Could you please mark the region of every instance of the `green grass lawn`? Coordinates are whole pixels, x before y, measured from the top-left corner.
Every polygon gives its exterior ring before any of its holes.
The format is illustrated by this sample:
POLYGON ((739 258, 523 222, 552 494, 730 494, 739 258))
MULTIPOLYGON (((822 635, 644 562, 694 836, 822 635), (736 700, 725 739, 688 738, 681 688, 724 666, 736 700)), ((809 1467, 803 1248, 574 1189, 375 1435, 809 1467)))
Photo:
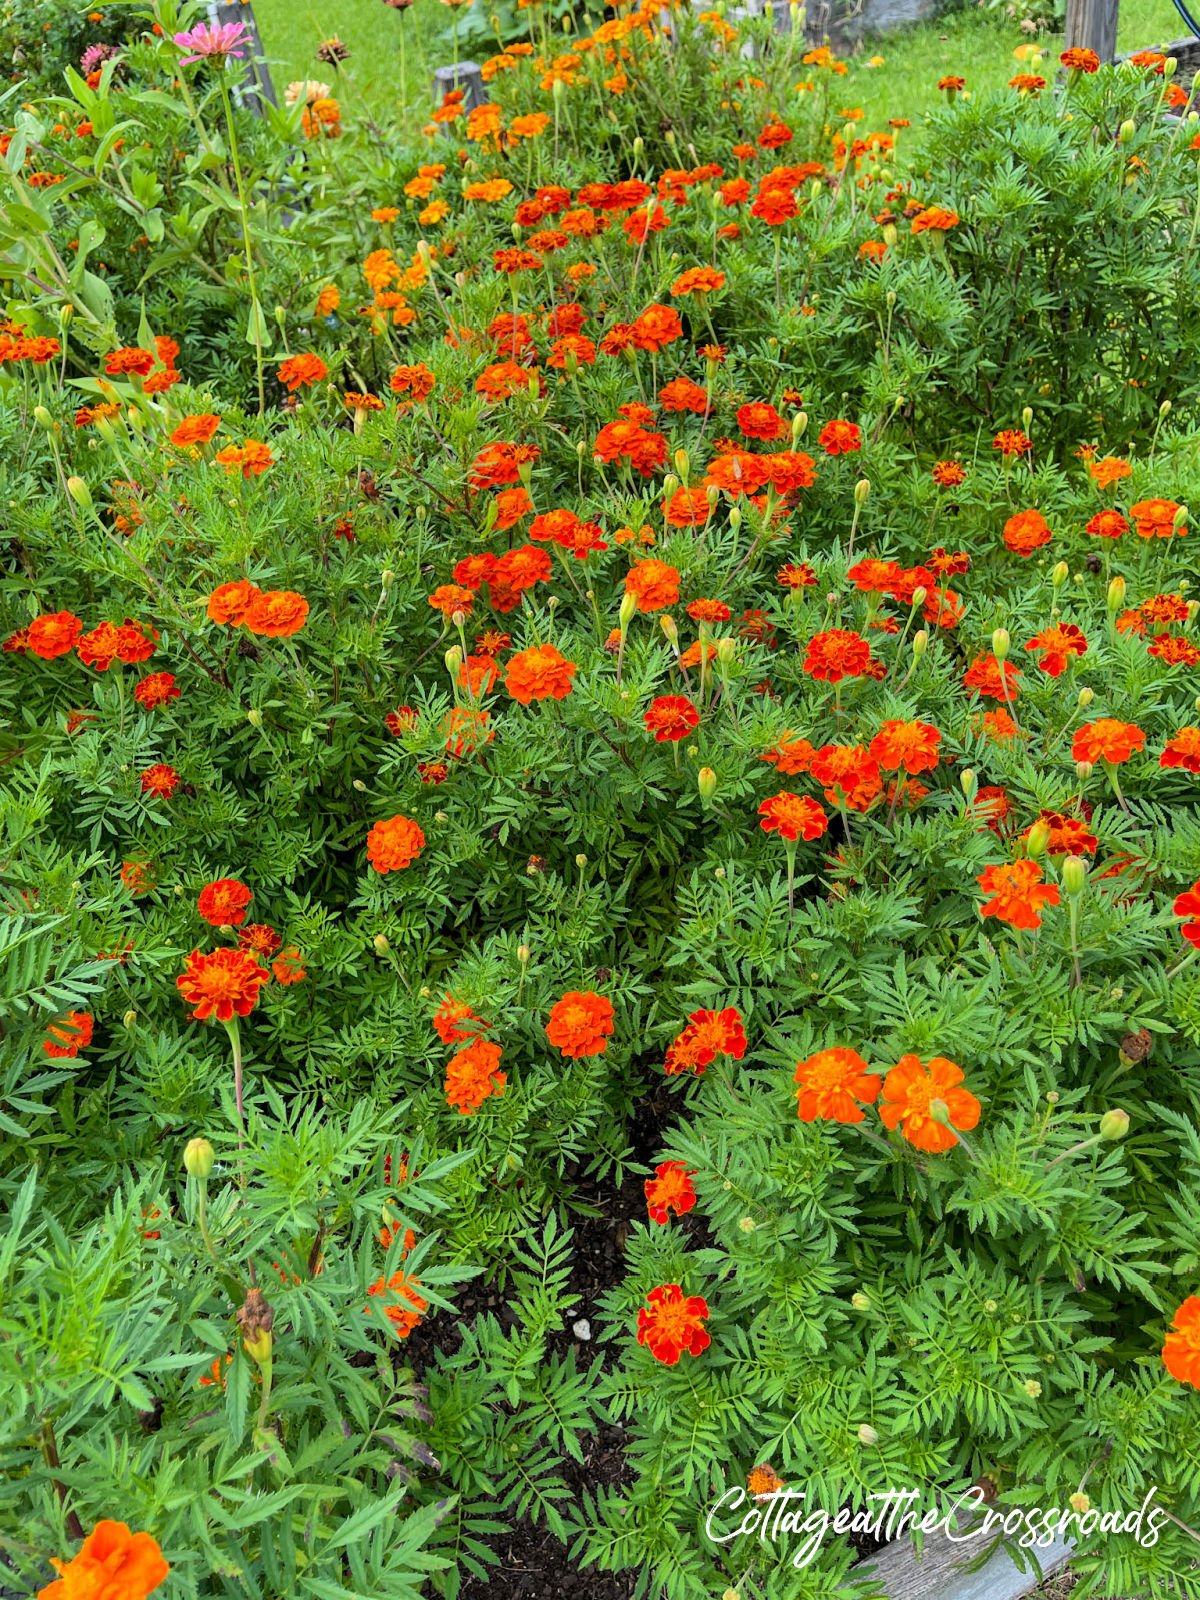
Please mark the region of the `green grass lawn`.
MULTIPOLYGON (((291 80, 308 77, 331 82, 348 115, 361 106, 379 118, 404 116, 415 127, 424 119, 431 104, 429 79, 432 66, 451 62, 450 12, 436 0, 419 0, 407 11, 393 10, 381 0, 255 0, 255 8, 279 93, 291 80), (319 42, 335 33, 349 49, 350 57, 338 74, 315 58, 319 42)), ((1016 25, 991 12, 968 10, 870 42, 854 59, 845 85, 846 103, 863 106, 867 127, 879 127, 886 118, 906 116, 916 121, 939 100, 935 83, 945 73, 961 73, 975 93, 1002 87, 1018 68, 1012 51, 1027 40, 1016 25), (871 68, 865 63, 875 55, 884 57, 883 67, 871 68)), ((1185 29, 1170 0, 1123 0, 1119 45, 1124 51, 1161 44, 1184 35, 1185 29)), ((1052 62, 1062 47, 1062 39, 1051 35, 1040 41, 1052 62)))

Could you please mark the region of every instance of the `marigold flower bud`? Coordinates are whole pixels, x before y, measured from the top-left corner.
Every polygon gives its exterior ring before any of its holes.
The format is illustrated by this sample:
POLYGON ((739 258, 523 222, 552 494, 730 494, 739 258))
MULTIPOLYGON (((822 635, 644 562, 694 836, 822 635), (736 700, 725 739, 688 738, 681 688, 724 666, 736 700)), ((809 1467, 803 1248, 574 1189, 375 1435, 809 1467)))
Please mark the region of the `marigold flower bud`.
POLYGON ((1187 505, 1180 505, 1174 515, 1172 521, 1173 528, 1177 531, 1182 527, 1187 520, 1189 515, 1189 511, 1187 505))
POLYGON ((757 1225, 755 1221, 752 1217, 747 1216, 739 1219, 739 1230, 745 1234, 751 1233, 755 1231, 757 1225))
POLYGON ((1030 1379, 1023 1384, 1024 1391, 1031 1399, 1036 1399, 1040 1397, 1042 1393, 1042 1386, 1038 1380, 1030 1379))
POLYGON ((717 776, 714 770, 709 767, 701 767, 697 775, 697 785, 700 796, 705 800, 711 799, 717 788, 717 776))
POLYGON ((857 1437, 860 1443, 866 1446, 875 1446, 878 1442, 878 1433, 871 1425, 864 1423, 857 1428, 857 1437))
POLYGON ((381 589, 384 596, 388 594, 394 582, 395 574, 393 570, 389 569, 385 569, 381 574, 381 589))
POLYGON ((706 498, 710 509, 716 505, 720 495, 720 491, 716 485, 710 485, 705 489, 706 498))
POLYGON ((1049 843, 1051 831, 1049 825, 1044 821, 1040 819, 1031 826, 1026 837, 1026 850, 1030 859, 1036 859, 1044 855, 1049 843))
POLYGON ((198 1137, 190 1140, 186 1145, 183 1158, 185 1170, 189 1176, 206 1180, 212 1172, 215 1160, 215 1150, 206 1138, 198 1137))
POLYGON ((93 505, 92 496, 87 484, 82 478, 73 475, 67 478, 66 485, 71 498, 83 509, 91 509, 93 505))
POLYGON ((964 769, 960 776, 960 785, 963 793, 969 804, 973 801, 978 788, 978 778, 975 769, 964 769))
POLYGON ((808 420, 808 414, 802 411, 795 414, 792 423, 792 437, 794 445, 798 444, 807 428, 808 420))
POLYGON ((390 950, 390 942, 384 934, 380 933, 373 937, 373 947, 378 955, 383 956, 390 950))
POLYGON ((622 600, 619 612, 619 625, 622 635, 626 632, 630 623, 637 611, 638 605, 636 595, 626 593, 622 600))
POLYGON ((674 646, 678 644, 678 628, 673 618, 667 614, 661 614, 659 619, 660 626, 667 640, 674 646))
POLYGON ((454 645, 447 649, 444 654, 444 663, 447 671, 452 678, 456 679, 463 662, 463 653, 460 646, 454 645))
POLYGON ((870 493, 870 480, 864 477, 858 480, 855 485, 854 492, 854 499, 856 504, 860 507, 866 503, 870 493))
MULTIPOLYGON (((894 224, 889 223, 885 225, 882 231, 884 243, 889 250, 894 247, 898 239, 898 231, 894 224)), ((888 305, 894 305, 896 297, 894 290, 888 290, 888 305)))
POLYGON ((1059 561, 1052 570, 1051 579, 1054 589, 1060 589, 1066 582, 1069 576, 1069 567, 1067 561, 1059 561))
POLYGON ((132 1029, 137 1020, 138 1014, 136 1010, 130 1009, 125 1012, 122 1019, 124 1025, 127 1030, 132 1029))
POLYGON ((1099 1123, 1099 1134, 1101 1139, 1107 1142, 1115 1142, 1124 1138, 1128 1132, 1130 1121, 1128 1113, 1121 1108, 1113 1108, 1103 1114, 1099 1123))
POLYGON ((434 821, 440 825, 446 824, 449 820, 449 814, 442 809, 434 813, 434 821))
POLYGON ((1135 122, 1131 119, 1127 119, 1121 123, 1118 134, 1118 140, 1119 144, 1124 145, 1128 144, 1133 138, 1135 134, 1136 128, 1135 122))
POLYGON ((914 610, 924 605, 928 592, 924 586, 919 586, 914 591, 912 596, 911 605, 914 610))
POLYGON ((1106 604, 1110 614, 1120 610, 1124 603, 1126 592, 1126 580, 1122 575, 1112 577, 1108 587, 1106 604))
POLYGON ((65 329, 74 318, 75 310, 74 306, 70 304, 66 304, 60 308, 59 316, 60 326, 65 329))
POLYGON ((1078 697, 1078 705, 1080 709, 1085 709, 1090 706, 1094 699, 1094 690, 1086 686, 1080 689, 1078 697))
POLYGON ((1087 1513, 1091 1508, 1090 1497, 1082 1491, 1078 1491, 1069 1497, 1068 1502, 1070 1508, 1079 1515, 1087 1513))
POLYGON ((264 721, 262 712, 257 708, 250 708, 247 712, 247 721, 256 728, 261 729, 264 721))
POLYGON ((1163 77, 1168 80, 1176 74, 1178 67, 1178 60, 1174 57, 1168 57, 1163 64, 1163 77))
POLYGON ((639 134, 634 138, 632 147, 634 158, 640 161, 645 149, 645 145, 643 137, 639 134))
POLYGON ((581 868, 585 867, 588 863, 589 858, 586 854, 581 852, 576 854, 575 858, 575 864, 581 868))
POLYGON ((39 427, 48 433, 53 432, 55 428, 54 418, 45 406, 38 404, 33 411, 33 416, 39 427))
POLYGON ((928 630, 921 629, 914 636, 912 642, 912 653, 915 660, 920 660, 926 652, 929 640, 928 630))
POLYGON ((361 779, 354 779, 352 785, 352 787, 359 792, 366 792, 367 786, 361 779))
POLYGON ((663 487, 664 500, 669 501, 679 487, 680 486, 678 477, 675 474, 671 473, 664 476, 663 487))
POLYGON ((736 653, 736 641, 728 636, 716 641, 715 647, 718 660, 725 664, 735 659, 736 653))
POLYGON ((1063 887, 1070 898, 1077 898, 1083 893, 1087 883, 1088 875, 1086 862, 1079 856, 1069 856, 1063 861, 1061 872, 1063 887))
POLYGON ((522 944, 517 947, 516 953, 518 961, 525 965, 531 959, 531 951, 528 945, 522 944))
POLYGON ((416 247, 418 256, 424 267, 428 270, 430 269, 432 260, 432 251, 428 241, 422 238, 418 242, 416 247))
POLYGON ((735 506, 730 509, 729 516, 729 524, 736 532, 740 527, 743 519, 741 511, 739 507, 735 506))
POLYGON ((950 1127, 950 1110, 948 1104, 943 1100, 939 1098, 929 1101, 928 1114, 931 1120, 945 1127, 950 1127))
POLYGON ((1021 415, 1022 426, 1024 431, 1028 434, 1030 432, 1033 418, 1033 409, 1028 405, 1023 408, 1021 415))
POLYGON ((851 1305, 856 1309, 862 1311, 869 1309, 870 1303, 868 1295, 862 1291, 855 1291, 851 1297, 851 1305))
POLYGON ((997 661, 1004 661, 1009 653, 1011 641, 1008 629, 998 628, 993 631, 992 638, 992 652, 997 661))
POLYGON ((1091 776, 1094 770, 1094 764, 1088 762, 1080 761, 1075 764, 1076 775, 1084 784, 1091 776))

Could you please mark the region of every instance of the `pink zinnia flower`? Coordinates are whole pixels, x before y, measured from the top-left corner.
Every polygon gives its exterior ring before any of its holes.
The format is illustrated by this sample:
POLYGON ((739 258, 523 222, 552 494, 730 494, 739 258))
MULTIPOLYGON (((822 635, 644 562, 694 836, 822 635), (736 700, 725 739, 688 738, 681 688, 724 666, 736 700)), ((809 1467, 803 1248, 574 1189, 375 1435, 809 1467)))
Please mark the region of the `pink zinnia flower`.
POLYGON ((246 24, 239 22, 215 26, 205 23, 199 24, 189 31, 177 33, 173 36, 173 41, 179 48, 194 52, 181 58, 180 65, 187 64, 202 59, 209 59, 222 66, 228 57, 241 58, 245 52, 238 47, 246 41, 246 24))

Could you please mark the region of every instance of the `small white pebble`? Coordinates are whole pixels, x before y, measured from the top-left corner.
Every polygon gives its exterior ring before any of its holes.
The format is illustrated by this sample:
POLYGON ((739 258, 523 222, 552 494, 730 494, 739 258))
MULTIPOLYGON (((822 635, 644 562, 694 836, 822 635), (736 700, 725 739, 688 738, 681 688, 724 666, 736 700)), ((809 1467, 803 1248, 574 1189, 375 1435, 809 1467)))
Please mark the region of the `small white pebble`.
POLYGON ((576 1338, 585 1342, 590 1341, 591 1337, 591 1330, 589 1321, 585 1319, 580 1319, 573 1324, 572 1331, 576 1338))

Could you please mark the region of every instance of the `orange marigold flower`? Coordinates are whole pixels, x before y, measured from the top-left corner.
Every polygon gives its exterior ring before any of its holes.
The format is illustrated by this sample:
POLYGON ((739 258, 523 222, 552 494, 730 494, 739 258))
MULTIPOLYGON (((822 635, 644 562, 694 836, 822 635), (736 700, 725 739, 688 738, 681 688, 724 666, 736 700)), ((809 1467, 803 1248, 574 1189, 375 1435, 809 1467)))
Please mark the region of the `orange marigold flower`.
POLYGON ((250 602, 241 620, 250 632, 267 637, 290 637, 299 632, 305 624, 309 609, 308 601, 295 591, 281 590, 257 593, 250 602))
POLYGON ((717 1055, 725 1055, 737 1060, 744 1059, 747 1045, 741 1014, 730 1006, 720 1011, 700 1010, 691 1014, 687 1026, 668 1049, 664 1069, 669 1076, 689 1070, 700 1076, 717 1055))
POLYGON ((1056 885, 1045 883, 1041 867, 1034 860, 1022 859, 1013 862, 990 866, 976 878, 986 896, 990 896, 980 908, 982 918, 995 917, 1019 929, 1038 929, 1041 925, 1041 907, 1043 903, 1054 906, 1060 903, 1060 891, 1056 885))
POLYGON ((369 864, 380 874, 408 868, 423 850, 426 841, 422 830, 416 822, 399 814, 373 824, 367 836, 366 847, 369 864))
POLYGON ((860 1123, 864 1120, 863 1104, 875 1104, 883 1079, 871 1073, 867 1062, 855 1050, 844 1047, 831 1047, 817 1052, 797 1065, 793 1079, 797 1086, 798 1117, 803 1121, 830 1120, 847 1123, 860 1123))
POLYGON ((1155 636, 1147 647, 1148 654, 1168 666, 1177 665, 1193 667, 1200 663, 1200 649, 1185 637, 1164 633, 1155 636))
POLYGON ((815 749, 807 739, 800 738, 788 730, 775 747, 761 755, 758 759, 773 764, 782 775, 792 775, 808 771, 815 749))
POLYGON ((442 1042, 446 1044, 458 1044, 479 1038, 490 1025, 479 1018, 471 1006, 447 994, 439 1006, 432 1019, 434 1028, 442 1042))
POLYGON ((1104 761, 1114 765, 1123 763, 1145 746, 1145 734, 1139 727, 1111 718, 1101 718, 1077 728, 1072 741, 1072 759, 1077 762, 1093 763, 1104 761))
POLYGON ((81 1050, 89 1046, 93 1038, 94 1018, 90 1013, 71 1010, 58 1022, 47 1026, 48 1037, 43 1043, 43 1050, 47 1056, 57 1059, 75 1059, 81 1050))
POLYGON ((67 1563, 52 1557, 49 1562, 61 1576, 39 1590, 39 1600, 145 1600, 168 1576, 170 1569, 156 1540, 147 1532, 132 1533, 125 1523, 102 1519, 85 1539, 78 1552, 67 1563))
POLYGON ((777 571, 777 581, 785 588, 796 590, 817 584, 817 576, 813 568, 807 563, 788 563, 777 571))
POLYGON ((788 189, 781 187, 769 187, 760 191, 751 205, 751 215, 773 227, 780 226, 799 214, 799 207, 794 197, 788 189))
POLYGON ((670 292, 673 297, 681 297, 697 293, 704 295, 721 289, 726 281, 725 274, 711 267, 702 266, 689 269, 680 275, 672 285, 670 292))
POLYGON ((1177 897, 1173 904, 1174 916, 1184 919, 1180 930, 1181 936, 1189 943, 1200 949, 1200 879, 1190 889, 1177 897))
POLYGON ((645 558, 635 563, 625 577, 625 593, 636 598, 638 612, 643 613, 654 612, 676 604, 679 598, 679 572, 675 567, 654 558, 645 558))
POLYGON ((280 954, 272 963, 272 971, 277 982, 284 987, 297 984, 305 980, 308 975, 303 965, 303 960, 300 950, 293 945, 280 954))
POLYGON ((238 580, 218 586, 210 595, 207 604, 207 616, 214 622, 225 625, 238 625, 242 623, 252 603, 258 598, 260 590, 247 580, 238 580))
POLYGON ((1103 458, 1090 460, 1086 469, 1101 490, 1107 489, 1120 480, 1131 476, 1132 468, 1127 460, 1109 456, 1103 458))
POLYGON ((149 374, 158 361, 156 355, 139 347, 123 347, 109 354, 105 359, 105 372, 110 375, 134 375, 144 377, 149 374))
POLYGON ((645 1180, 644 1189, 650 1221, 666 1225, 669 1219, 667 1214, 673 1209, 679 1218, 691 1211, 696 1203, 696 1194, 692 1183, 695 1173, 688 1170, 684 1162, 669 1161, 657 1165, 653 1178, 645 1180))
POLYGON ((656 742, 676 742, 686 737, 699 723, 699 713, 690 700, 684 696, 657 696, 644 714, 644 721, 648 731, 653 732, 656 742))
POLYGON ((164 799, 169 798, 173 795, 181 777, 176 769, 166 764, 158 763, 150 766, 140 774, 140 783, 143 792, 164 799))
POLYGON ((181 697, 174 674, 167 672, 151 673, 139 682, 134 691, 134 699, 147 710, 156 708, 172 700, 181 697))
POLYGON ((633 348, 649 352, 659 351, 682 336, 683 326, 678 313, 672 308, 656 305, 652 305, 642 312, 630 326, 633 348))
POLYGON ((322 381, 329 373, 324 361, 317 355, 310 353, 303 353, 285 359, 278 367, 277 374, 279 381, 292 393, 302 387, 310 387, 322 381))
POLYGON ((959 1142, 955 1130, 970 1131, 978 1124, 981 1108, 975 1096, 961 1086, 965 1074, 956 1063, 940 1056, 933 1057, 926 1066, 916 1054, 905 1054, 886 1076, 879 1108, 881 1120, 890 1129, 899 1128, 903 1137, 916 1149, 929 1153, 943 1153, 959 1142))
POLYGON ((1130 524, 1120 512, 1110 509, 1095 514, 1088 522, 1085 529, 1086 533, 1094 537, 1117 538, 1129 530, 1130 524))
POLYGON ((1015 89, 1020 93, 1034 95, 1046 87, 1048 81, 1042 76, 1037 74, 1017 73, 1009 82, 1009 86, 1015 89))
POLYGON ((740 407, 736 415, 737 425, 741 433, 747 438, 771 441, 777 439, 788 427, 773 405, 761 402, 754 402, 740 407))
POLYGON ((952 209, 934 206, 922 209, 912 218, 911 231, 914 236, 929 232, 936 234, 946 232, 959 225, 960 219, 958 213, 952 209))
POLYGON ((552 1007, 546 1028, 547 1039, 567 1058, 582 1058, 603 1054, 614 1029, 614 1013, 611 1001, 593 991, 569 991, 552 1007))
POLYGON ((240 472, 245 479, 265 473, 273 464, 274 459, 270 447, 258 441, 249 440, 241 447, 229 446, 216 453, 213 461, 224 467, 227 475, 233 475, 240 472))
POLYGON ((1015 700, 1018 693, 1018 681, 1022 672, 1006 659, 1002 663, 994 655, 988 654, 976 658, 964 676, 964 687, 981 695, 1001 700, 1005 699, 1005 687, 1009 699, 1015 700))
POLYGON ((192 1015, 197 1020, 203 1021, 214 1015, 223 1023, 248 1015, 256 1005, 262 985, 269 981, 269 973, 259 966, 252 953, 241 949, 219 948, 208 954, 195 950, 187 957, 185 971, 175 982, 185 1001, 193 1008, 192 1015))
POLYGON ((966 470, 959 462, 951 460, 945 460, 936 462, 932 470, 932 476, 935 482, 939 487, 948 488, 958 487, 966 480, 967 474, 966 470))
POLYGON ((470 614, 475 599, 472 589, 459 584, 440 585, 428 598, 429 605, 440 612, 448 619, 458 612, 465 616, 470 614))
POLYGON ((1026 650, 1041 652, 1038 664, 1042 671, 1055 678, 1062 674, 1075 656, 1082 656, 1087 651, 1087 641, 1080 628, 1073 624, 1054 624, 1044 629, 1024 646, 1026 650))
POLYGON ((98 671, 107 671, 114 661, 120 657, 120 633, 116 625, 110 622, 103 622, 80 639, 77 648, 80 661, 85 665, 93 667, 98 671))
POLYGON ((424 401, 434 389, 436 381, 435 376, 423 362, 412 365, 398 365, 394 370, 389 380, 389 386, 394 393, 410 395, 413 401, 424 401))
POLYGON ((835 684, 848 677, 865 676, 869 670, 871 654, 869 643, 854 631, 834 629, 818 633, 809 642, 802 669, 817 680, 835 684))
POLYGON ((1021 556, 1028 557, 1051 540, 1051 531, 1042 513, 1034 508, 1016 513, 1004 523, 1003 542, 1008 549, 1021 556))
POLYGON ((832 804, 865 813, 882 788, 878 764, 868 750, 861 746, 845 746, 829 744, 822 747, 814 754, 809 769, 813 778, 823 786, 826 799, 832 804))
POLYGON ((546 644, 529 648, 511 657, 506 668, 505 687, 512 698, 524 705, 550 698, 561 701, 572 692, 572 679, 577 669, 576 663, 567 660, 554 645, 546 644))
POLYGON ((679 486, 663 506, 665 520, 670 526, 683 527, 699 526, 705 524, 712 513, 712 504, 705 488, 679 486))
POLYGON ((938 766, 941 734, 936 727, 921 721, 892 720, 885 722, 869 746, 869 753, 884 771, 897 771, 902 768, 911 775, 930 770, 938 766))
POLYGON ((69 653, 75 646, 83 631, 83 625, 79 618, 66 610, 56 613, 39 615, 32 620, 27 631, 27 648, 42 659, 51 660, 69 653))
POLYGON ((448 1062, 444 1091, 445 1101, 462 1115, 473 1115, 489 1096, 502 1094, 506 1084, 506 1074, 500 1071, 501 1047, 493 1042, 476 1039, 448 1062))
POLYGON ((818 442, 827 455, 834 456, 860 451, 862 444, 861 430, 857 425, 842 419, 834 419, 827 423, 821 430, 818 436, 818 442))
POLYGON ((802 797, 788 791, 782 792, 763 801, 758 808, 761 829, 765 832, 778 832, 780 837, 791 844, 801 839, 808 841, 820 837, 827 831, 828 817, 820 805, 809 797, 802 797))
POLYGON ((238 947, 270 958, 282 946, 282 939, 272 926, 265 924, 253 924, 240 928, 237 938, 238 947))
POLYGON ((1167 742, 1160 758, 1160 767, 1167 769, 1180 768, 1192 773, 1200 773, 1200 727, 1189 726, 1181 729, 1167 742))
POLYGON ((1076 71, 1090 74, 1099 71, 1100 59, 1096 52, 1086 47, 1069 47, 1060 54, 1060 63, 1070 71, 1076 71))
POLYGON ((198 909, 201 916, 213 926, 240 926, 246 921, 246 908, 253 897, 251 890, 239 880, 223 878, 206 884, 198 898, 198 909))
MULTIPOLYGON (((1092 854, 1097 850, 1098 838, 1088 830, 1087 823, 1080 818, 1051 811, 1041 810, 1038 822, 1050 830, 1045 848, 1050 855, 1079 855, 1092 854)), ((1028 840, 1035 823, 1021 835, 1023 839, 1028 840)))
POLYGON ((684 1296, 679 1284, 665 1284, 650 1290, 647 1299, 647 1306, 638 1311, 637 1341, 648 1348, 656 1360, 669 1365, 675 1365, 684 1351, 695 1357, 710 1345, 711 1339, 703 1324, 710 1314, 706 1300, 697 1296, 684 1296))
POLYGON ((219 414, 203 413, 185 417, 170 435, 171 443, 180 447, 193 446, 209 442, 214 435, 221 420, 219 414))
POLYGON ((1200 1298, 1194 1295, 1188 1297, 1174 1313, 1170 1329, 1165 1338, 1162 1351, 1162 1360, 1168 1372, 1174 1379, 1200 1389, 1200 1298))
POLYGON ((1181 535, 1186 531, 1186 523, 1182 522, 1176 528, 1175 519, 1182 506, 1172 500, 1156 498, 1136 502, 1129 507, 1129 514, 1140 537, 1145 538, 1169 538, 1177 533, 1181 535))
MULTIPOLYGON (((428 1302, 416 1292, 421 1285, 419 1280, 408 1277, 404 1272, 397 1272, 386 1278, 382 1277, 368 1287, 368 1295, 375 1297, 389 1295, 399 1297, 383 1306, 384 1315, 392 1324, 399 1338, 405 1340, 419 1324, 428 1306, 428 1302)), ((371 1307, 364 1308, 369 1315, 371 1307)))

